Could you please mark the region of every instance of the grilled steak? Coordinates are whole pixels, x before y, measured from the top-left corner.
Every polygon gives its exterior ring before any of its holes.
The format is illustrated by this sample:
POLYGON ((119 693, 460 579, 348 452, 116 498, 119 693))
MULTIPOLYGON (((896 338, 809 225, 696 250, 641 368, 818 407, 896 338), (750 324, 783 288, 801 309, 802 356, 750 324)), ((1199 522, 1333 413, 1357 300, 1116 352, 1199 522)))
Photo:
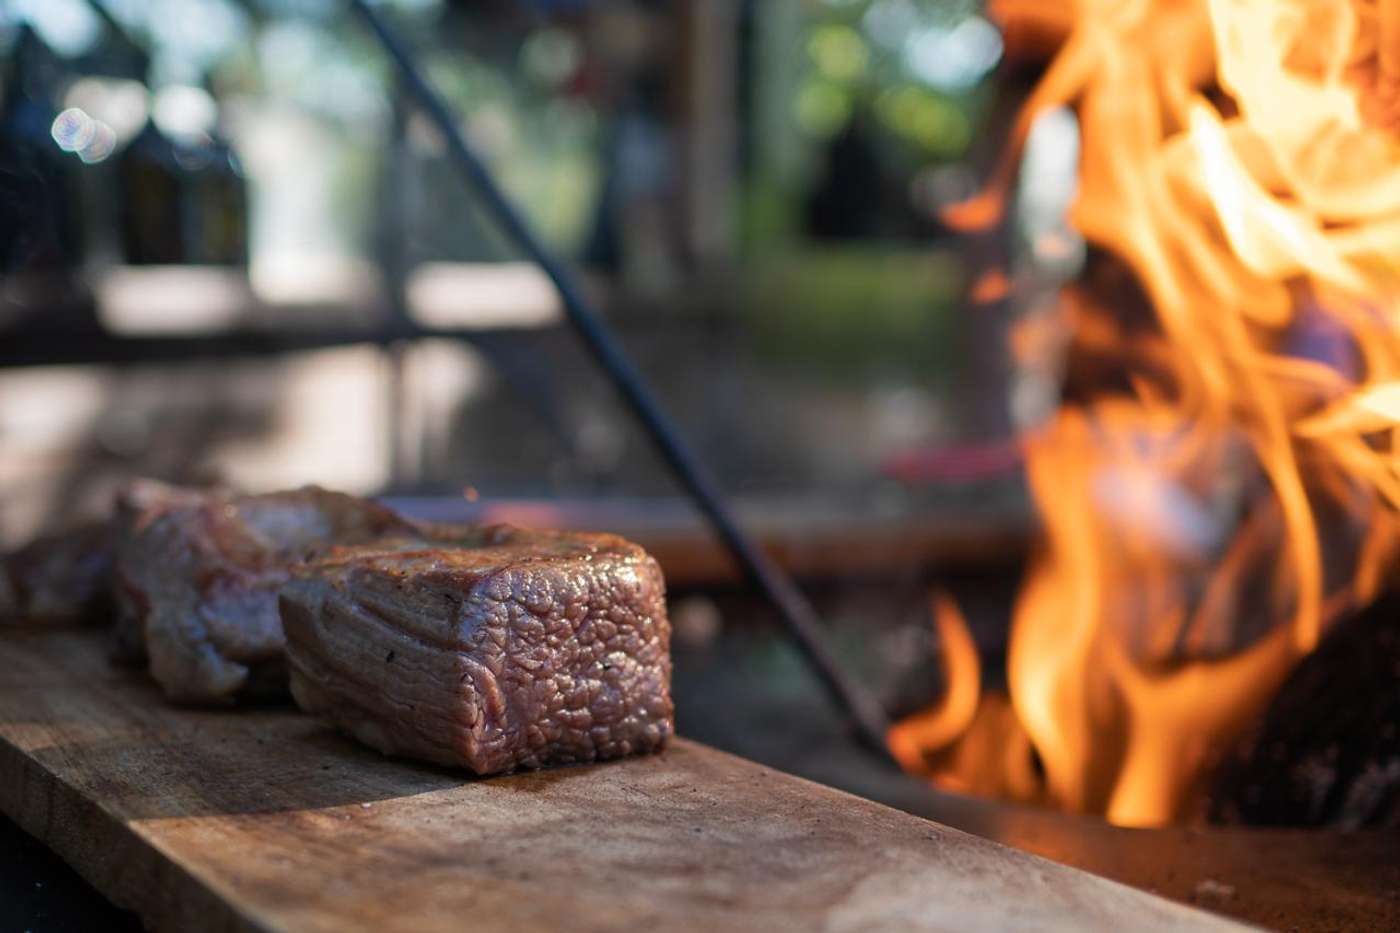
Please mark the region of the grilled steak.
POLYGON ((532 531, 495 526, 454 532, 435 530, 436 541, 405 541, 358 548, 337 548, 298 567, 280 595, 293 694, 299 705, 385 753, 409 756, 489 774, 518 768, 610 758, 660 748, 674 731, 670 686, 669 626, 664 603, 664 583, 658 565, 640 548, 615 536, 532 531))
POLYGON ((0 560, 0 617, 33 622, 106 621, 111 618, 114 562, 124 539, 148 515, 178 501, 186 501, 197 493, 149 480, 140 480, 129 484, 117 494, 114 520, 91 521, 66 530, 45 535, 0 560))
POLYGON ((22 617, 22 600, 11 579, 10 572, 6 561, 0 561, 0 622, 11 621, 16 621, 22 617))
POLYGON ((119 491, 115 501, 112 533, 114 556, 111 578, 108 582, 114 611, 113 657, 120 663, 145 665, 146 659, 143 613, 133 598, 120 584, 122 566, 140 558, 142 548, 138 543, 141 533, 159 516, 174 509, 196 507, 205 502, 211 495, 228 494, 209 488, 202 489, 176 486, 149 479, 140 479, 132 482, 119 491))
POLYGON ((299 490, 262 495, 203 494, 144 519, 122 548, 116 583, 128 626, 139 623, 152 674, 172 700, 195 703, 226 702, 241 694, 285 691, 284 641, 275 596, 293 565, 331 544, 368 542, 393 534, 417 534, 418 526, 382 505, 311 486, 299 490))
POLYGON ((61 622, 102 619, 107 609, 114 537, 108 522, 86 523, 69 530, 43 536, 0 560, 0 619, 30 622, 61 622))

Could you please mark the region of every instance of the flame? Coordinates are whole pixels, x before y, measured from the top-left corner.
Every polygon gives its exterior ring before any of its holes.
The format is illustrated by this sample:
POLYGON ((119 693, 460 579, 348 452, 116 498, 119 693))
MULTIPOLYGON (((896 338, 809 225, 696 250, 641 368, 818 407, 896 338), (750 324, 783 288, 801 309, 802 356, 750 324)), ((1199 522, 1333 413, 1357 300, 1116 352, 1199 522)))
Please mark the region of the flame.
POLYGON ((998 0, 992 14, 1041 33, 1062 22, 1064 41, 1014 127, 1012 143, 984 194, 949 213, 948 222, 972 229, 994 223, 1013 181, 1023 144, 1037 116, 1053 106, 1075 105, 1082 132, 1080 185, 1071 220, 1085 238, 1130 271, 1146 300, 1087 282, 1065 291, 1076 349, 1094 362, 1093 373, 1069 372, 1072 388, 1052 419, 1022 439, 1031 490, 1045 530, 1015 607, 1008 658, 1009 706, 988 694, 971 713, 967 695, 979 679, 964 623, 946 607, 937 613, 946 657, 957 663, 942 707, 894 726, 890 739, 907 768, 953 788, 1046 802, 1127 825, 1157 825, 1190 815, 1219 756, 1235 741, 1339 613, 1373 597, 1400 550, 1400 138, 1400 0, 1074 0, 1057 19, 1031 0, 998 0), (972 754, 999 743, 1015 755, 972 754))
POLYGON ((980 687, 980 663, 976 647, 961 611, 946 593, 938 593, 933 600, 935 627, 942 650, 945 691, 940 705, 904 720, 892 727, 889 736, 889 747, 905 770, 916 771, 926 768, 921 749, 943 747, 950 744, 967 730, 977 711, 980 687))
POLYGON ((978 652, 962 612, 946 593, 940 592, 933 597, 933 615, 942 653, 945 693, 939 705, 897 723, 889 732, 889 746, 896 759, 909 772, 925 776, 950 789, 1027 800, 1035 799, 1039 788, 1028 737, 1019 727, 1008 699, 1001 695, 980 696, 981 673, 978 652), (996 781, 995 786, 986 784, 989 778, 996 781))

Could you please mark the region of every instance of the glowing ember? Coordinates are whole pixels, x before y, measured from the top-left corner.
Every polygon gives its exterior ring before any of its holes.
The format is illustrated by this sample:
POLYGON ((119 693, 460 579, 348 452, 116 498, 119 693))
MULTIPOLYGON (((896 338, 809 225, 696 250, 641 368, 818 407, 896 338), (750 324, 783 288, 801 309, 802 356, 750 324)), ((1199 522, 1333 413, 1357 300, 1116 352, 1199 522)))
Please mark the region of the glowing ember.
MULTIPOLYGON (((890 743, 906 767, 954 789, 1046 802, 1131 825, 1156 825, 1191 813, 1215 760, 1259 711, 1340 610, 1372 598, 1400 540, 1400 139, 1400 0, 1079 0, 1065 7, 1063 44, 1017 125, 1017 138, 990 189, 949 219, 970 228, 996 219, 1033 119, 1049 108, 1074 103, 1083 135, 1080 188, 1072 220, 1084 237, 1131 270, 1150 303, 1150 327, 1135 319, 1137 298, 1078 285, 1064 296, 1077 347, 1108 376, 1079 382, 1050 422, 1023 439, 1029 479, 1046 531, 1015 609, 1008 663, 1010 705, 985 694, 977 708, 978 660, 954 606, 937 611, 951 687, 941 707, 895 726, 890 743)), ((1053 28, 1057 20, 1032 0, 1001 0, 991 5, 1010 32, 1053 28)))

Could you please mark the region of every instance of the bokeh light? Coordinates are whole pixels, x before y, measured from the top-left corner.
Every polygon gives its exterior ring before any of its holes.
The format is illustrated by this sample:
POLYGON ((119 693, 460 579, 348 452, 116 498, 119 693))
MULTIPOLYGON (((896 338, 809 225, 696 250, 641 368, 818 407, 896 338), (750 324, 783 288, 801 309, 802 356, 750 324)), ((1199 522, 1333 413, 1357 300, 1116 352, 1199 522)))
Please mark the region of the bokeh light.
POLYGON ((153 97, 152 117, 158 128, 172 137, 188 139, 207 134, 213 130, 218 117, 218 108, 212 97, 202 88, 185 85, 172 85, 160 89, 153 97))
POLYGON ((149 94, 144 84, 134 80, 92 77, 83 77, 74 82, 64 94, 63 101, 67 107, 80 109, 111 128, 117 145, 126 143, 141 129, 149 116, 149 94))
POLYGON ((884 124, 895 133, 918 145, 932 156, 954 156, 965 150, 971 141, 972 127, 968 118, 958 106, 938 93, 920 87, 906 86, 884 92, 876 99, 876 112, 884 124))
POLYGON ((800 128, 808 134, 819 137, 831 136, 840 131, 848 122, 852 114, 854 105, 850 93, 837 84, 820 80, 807 83, 799 92, 795 102, 795 118, 800 128))
POLYGON ((973 87, 983 79, 1000 60, 1003 50, 1002 38, 995 26, 980 17, 973 16, 964 19, 950 29, 935 25, 910 37, 905 48, 905 60, 910 72, 933 87, 950 91, 963 90, 973 87))
POLYGON ((73 107, 63 111, 54 119, 50 132, 55 142, 63 151, 74 153, 85 163, 96 163, 104 160, 112 154, 116 145, 116 135, 109 125, 94 118, 81 109, 73 107))
POLYGON ((537 82, 547 87, 554 87, 564 84, 576 73, 582 61, 582 50, 577 39, 567 30, 559 28, 544 28, 534 32, 527 37, 521 48, 521 64, 524 72, 537 82))
POLYGON ((833 24, 819 27, 814 30, 808 44, 808 52, 820 72, 827 78, 837 81, 852 81, 865 75, 869 60, 869 51, 864 40, 856 30, 844 25, 833 24))
POLYGON ((101 23, 84 0, 0 0, 0 4, 11 19, 27 21, 48 46, 63 56, 71 57, 83 54, 90 49, 102 33, 101 23))

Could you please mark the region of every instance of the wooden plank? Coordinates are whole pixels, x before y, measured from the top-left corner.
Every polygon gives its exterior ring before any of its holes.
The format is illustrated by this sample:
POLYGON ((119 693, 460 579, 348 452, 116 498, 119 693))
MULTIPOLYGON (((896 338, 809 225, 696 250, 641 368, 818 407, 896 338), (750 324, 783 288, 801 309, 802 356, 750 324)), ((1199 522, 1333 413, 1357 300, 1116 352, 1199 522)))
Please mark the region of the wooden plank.
POLYGON ((143 676, 107 665, 97 632, 12 630, 0 631, 0 807, 117 903, 135 909, 154 930, 472 930, 665 928, 679 930, 756 929, 1232 929, 1222 919, 681 740, 660 756, 483 780, 377 756, 288 708, 198 712, 170 708, 143 676))

